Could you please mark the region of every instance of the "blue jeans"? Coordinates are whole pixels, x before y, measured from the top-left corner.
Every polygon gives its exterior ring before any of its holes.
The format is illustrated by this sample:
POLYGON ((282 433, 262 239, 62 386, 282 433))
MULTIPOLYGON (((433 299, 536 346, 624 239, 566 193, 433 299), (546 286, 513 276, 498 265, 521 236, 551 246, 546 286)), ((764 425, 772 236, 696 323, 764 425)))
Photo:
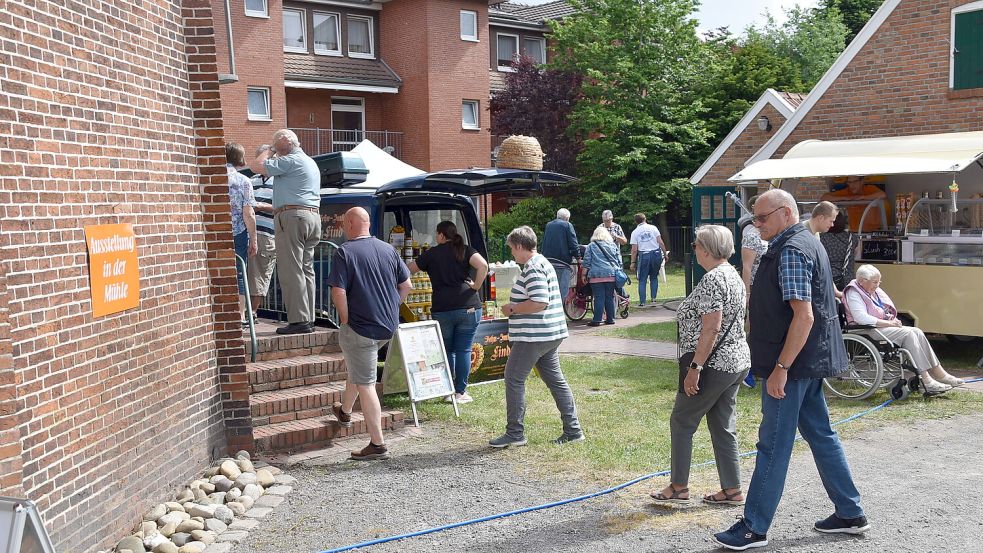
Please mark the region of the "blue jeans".
MULTIPOLYGON (((235 253, 245 261, 248 261, 248 252, 249 236, 247 230, 233 236, 235 253)), ((243 269, 238 260, 236 260, 236 272, 239 295, 246 295, 246 287, 243 273, 243 269)))
POLYGON ((756 462, 746 499, 744 518, 754 532, 765 534, 771 525, 783 492, 797 428, 809 446, 828 497, 832 500, 837 516, 846 519, 862 516, 864 512, 860 505, 860 494, 855 485, 838 435, 831 427, 821 379, 788 380, 785 387, 785 399, 777 400, 767 394, 767 385, 762 385, 762 421, 760 426, 756 462))
POLYGON ((474 337, 482 315, 481 307, 472 309, 461 309, 432 313, 433 319, 437 321, 440 327, 445 349, 448 355, 448 360, 454 380, 455 392, 462 395, 466 389, 471 366, 471 350, 474 337))
POLYGON ((590 282, 593 296, 593 315, 592 322, 600 323, 602 318, 602 314, 606 314, 605 321, 615 321, 614 292, 615 284, 612 280, 611 282, 590 282))
POLYGON ((653 302, 656 299, 659 285, 658 278, 663 259, 663 254, 660 248, 659 250, 644 252, 639 252, 637 263, 637 273, 639 297, 639 305, 646 303, 646 282, 650 283, 651 295, 653 302))
POLYGON ((561 301, 565 301, 567 294, 569 293, 570 283, 572 275, 572 269, 564 267, 561 268, 554 265, 554 270, 556 272, 561 301))

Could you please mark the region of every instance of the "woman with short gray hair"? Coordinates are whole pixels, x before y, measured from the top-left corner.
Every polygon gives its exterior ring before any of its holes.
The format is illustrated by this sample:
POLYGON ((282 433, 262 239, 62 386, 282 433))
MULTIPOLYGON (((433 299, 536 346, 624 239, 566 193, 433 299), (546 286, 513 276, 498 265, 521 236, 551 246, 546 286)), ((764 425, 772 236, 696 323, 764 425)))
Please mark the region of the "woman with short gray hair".
POLYGON ((734 505, 743 504, 736 432, 736 400, 740 385, 750 367, 750 353, 743 326, 746 313, 745 286, 740 276, 727 259, 734 254, 734 241, 730 229, 715 225, 704 225, 697 230, 694 251, 698 262, 707 272, 677 310, 679 330, 679 349, 684 359, 692 354, 692 362, 685 366, 680 362, 680 384, 670 421, 671 441, 671 476, 669 486, 650 495, 659 503, 686 504, 690 502, 688 482, 692 453, 692 439, 702 419, 706 417, 713 446, 721 490, 703 497, 704 503, 734 505))

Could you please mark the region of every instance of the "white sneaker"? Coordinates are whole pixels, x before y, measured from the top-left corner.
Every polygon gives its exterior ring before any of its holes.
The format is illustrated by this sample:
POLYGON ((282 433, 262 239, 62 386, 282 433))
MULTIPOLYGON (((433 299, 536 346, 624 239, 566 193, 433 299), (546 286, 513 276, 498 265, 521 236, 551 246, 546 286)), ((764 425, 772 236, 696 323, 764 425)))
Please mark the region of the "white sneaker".
POLYGON ((450 395, 449 395, 444 398, 444 402, 449 403, 453 403, 453 398, 454 394, 450 395))
POLYGON ((952 386, 934 380, 927 382, 923 380, 922 385, 926 393, 933 394, 938 394, 943 393, 952 389, 952 386))
POLYGON ((469 403, 473 401, 473 397, 466 393, 456 394, 457 403, 461 404, 465 403, 469 403))
POLYGON ((952 387, 958 387, 963 385, 964 381, 961 379, 949 374, 945 376, 936 380, 939 382, 948 385, 952 387))

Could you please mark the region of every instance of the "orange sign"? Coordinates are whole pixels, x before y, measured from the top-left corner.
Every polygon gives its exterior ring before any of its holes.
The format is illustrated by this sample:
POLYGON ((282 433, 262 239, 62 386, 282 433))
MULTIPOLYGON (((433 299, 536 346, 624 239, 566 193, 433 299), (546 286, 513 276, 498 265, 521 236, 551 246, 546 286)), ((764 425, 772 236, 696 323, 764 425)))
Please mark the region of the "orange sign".
POLYGON ((140 299, 138 257, 135 237, 132 224, 88 225, 84 229, 89 257, 89 265, 92 311, 95 318, 137 307, 140 299))

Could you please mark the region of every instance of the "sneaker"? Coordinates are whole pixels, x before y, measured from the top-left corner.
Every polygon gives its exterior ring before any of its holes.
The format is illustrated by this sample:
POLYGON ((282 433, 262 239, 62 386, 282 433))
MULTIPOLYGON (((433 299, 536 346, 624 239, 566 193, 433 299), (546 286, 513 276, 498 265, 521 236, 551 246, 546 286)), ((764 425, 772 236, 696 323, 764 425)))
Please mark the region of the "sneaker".
POLYGON ((276 334, 281 335, 303 334, 312 333, 314 332, 314 327, 313 323, 303 322, 298 323, 290 323, 286 326, 276 329, 276 334))
POLYGON ((552 441, 556 445, 563 445, 568 443, 579 442, 585 441, 585 436, 582 432, 576 435, 569 435, 565 433, 552 441))
POLYGON ((351 413, 345 413, 342 407, 342 403, 338 402, 334 402, 332 406, 332 411, 338 422, 342 426, 347 428, 352 426, 351 413))
POLYGON ((371 442, 361 450, 351 452, 351 460, 383 460, 391 458, 385 445, 376 445, 371 442))
POLYGON ((925 395, 936 395, 941 394, 948 391, 952 389, 952 386, 943 383, 935 380, 927 382, 923 381, 922 386, 925 395))
POLYGON ((961 386, 965 383, 965 381, 952 375, 947 374, 943 377, 936 380, 943 384, 953 387, 953 388, 961 386))
POLYGON ((489 445, 493 448, 505 448, 509 446, 525 446, 528 441, 524 438, 515 438, 511 437, 506 434, 502 435, 489 441, 489 445))
POLYGON ((607 325, 615 325, 616 323, 616 321, 612 320, 610 321, 606 321, 602 324, 607 325))
POLYGON ((599 322, 591 321, 586 324, 586 326, 591 327, 596 327, 600 326, 601 323, 599 322))
POLYGON ((742 382, 743 385, 749 388, 755 388, 756 382, 754 376, 749 371, 749 373, 742 382))
POLYGON ((741 551, 752 548, 763 547, 767 545, 768 541, 765 534, 757 534, 750 529, 743 517, 738 517, 738 521, 733 525, 727 531, 714 534, 713 539, 716 543, 730 550, 741 551))
POLYGON ((453 394, 444 397, 444 402, 449 403, 453 403, 454 400, 453 399, 455 394, 453 394))
POLYGON ((471 396, 465 392, 460 394, 456 394, 456 400, 458 404, 469 403, 474 401, 472 396, 471 396))
POLYGON ((835 513, 824 519, 815 523, 814 529, 823 533, 842 533, 854 535, 861 534, 872 528, 865 516, 849 519, 845 519, 838 517, 835 513))

